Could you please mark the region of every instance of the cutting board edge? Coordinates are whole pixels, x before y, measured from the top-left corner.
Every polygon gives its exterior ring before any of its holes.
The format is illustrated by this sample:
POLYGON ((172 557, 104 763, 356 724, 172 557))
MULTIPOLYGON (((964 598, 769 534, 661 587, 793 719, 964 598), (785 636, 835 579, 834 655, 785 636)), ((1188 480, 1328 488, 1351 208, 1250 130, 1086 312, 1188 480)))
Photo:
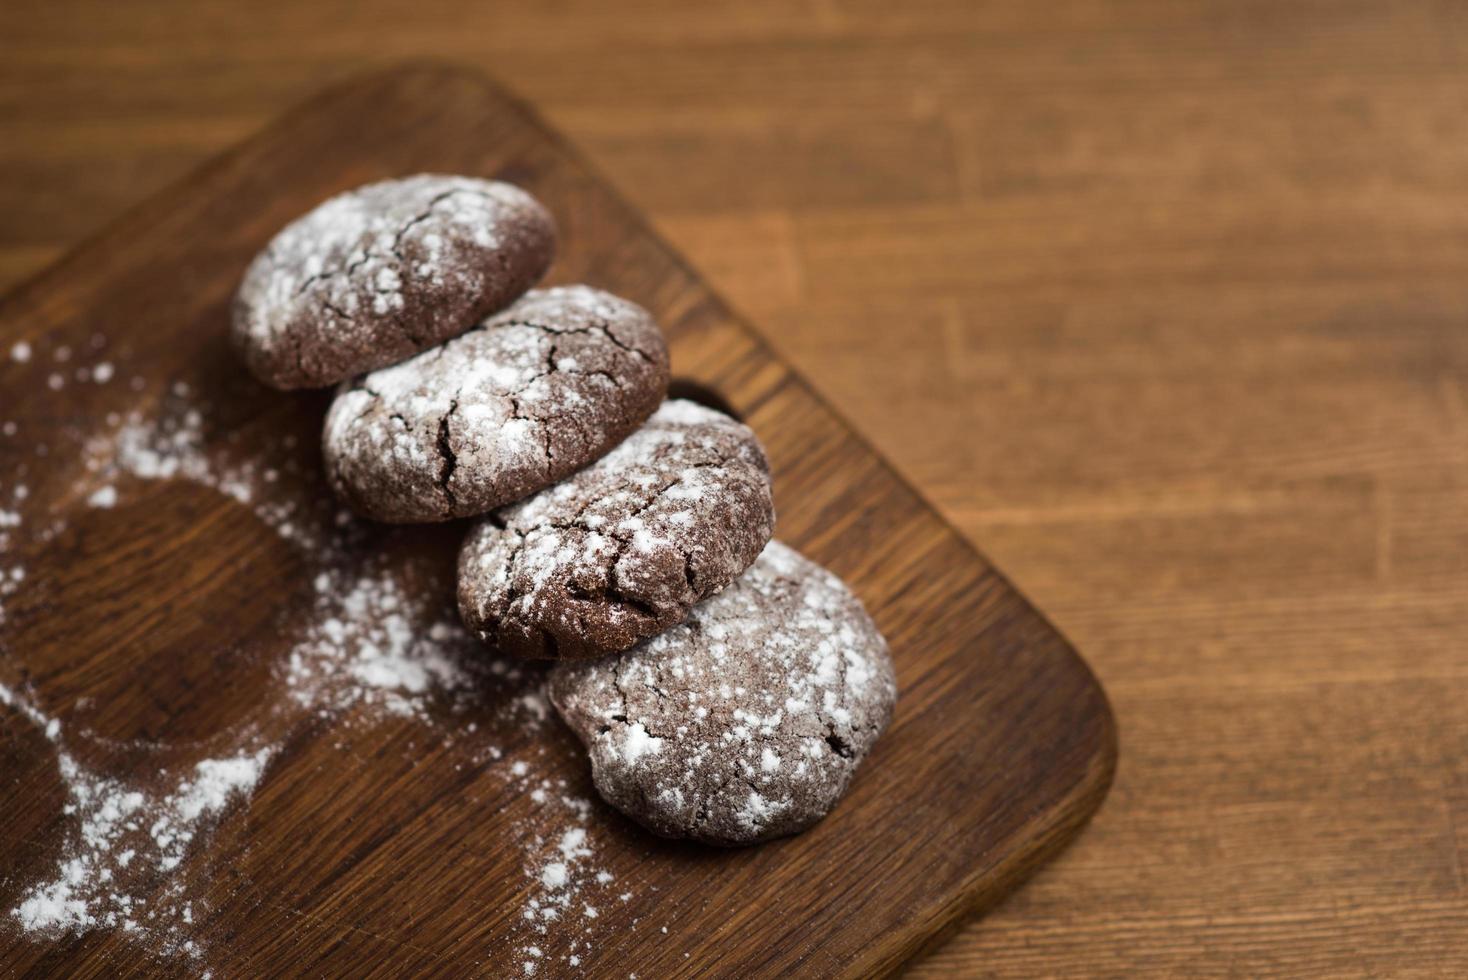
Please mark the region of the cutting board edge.
POLYGON ((999 865, 974 865, 967 884, 948 901, 920 913, 918 924, 890 945, 873 943, 868 955, 848 965, 847 975, 889 975, 935 948, 978 915, 990 910, 1071 843, 1099 809, 1112 784, 1119 755, 1117 724, 1104 687, 1074 645, 950 520, 845 417, 804 373, 778 353, 761 330, 714 288, 597 166, 526 101, 496 79, 475 68, 439 59, 413 59, 399 64, 357 73, 331 84, 277 116, 256 133, 218 153, 96 230, 48 265, 0 294, 0 343, 18 339, 26 321, 22 314, 31 297, 50 291, 53 282, 64 282, 73 267, 85 267, 93 252, 105 253, 110 243, 125 238, 133 227, 150 225, 156 214, 166 213, 169 199, 178 187, 197 183, 231 167, 275 128, 348 90, 413 76, 476 85, 515 110, 596 180, 647 237, 662 245, 681 269, 699 281, 750 341, 781 366, 897 481, 1053 632, 1068 659, 1068 669, 1078 669, 1096 701, 1087 708, 1097 723, 1090 737, 1084 775, 1050 807, 1042 832, 1011 851, 999 865))
POLYGON ((1032 838, 1029 844, 1011 852, 1008 859, 993 867, 976 867, 963 891, 931 917, 933 924, 930 930, 915 929, 912 940, 889 951, 873 948, 873 955, 847 971, 847 977, 894 976, 941 948, 958 933, 993 910, 1075 842, 1103 804, 1114 781, 1119 755, 1117 724, 1104 690, 1092 673, 1092 683, 1103 700, 1096 750, 1090 757, 1083 778, 1077 781, 1070 793, 1053 808, 1043 833, 1032 838))

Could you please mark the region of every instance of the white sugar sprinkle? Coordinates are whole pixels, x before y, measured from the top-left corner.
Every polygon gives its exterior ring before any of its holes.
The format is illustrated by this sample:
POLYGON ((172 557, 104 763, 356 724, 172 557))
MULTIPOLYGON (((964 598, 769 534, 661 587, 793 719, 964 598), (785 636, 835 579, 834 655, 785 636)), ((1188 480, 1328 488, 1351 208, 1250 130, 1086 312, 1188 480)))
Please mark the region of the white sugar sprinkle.
POLYGON ((93 492, 87 499, 88 506, 104 509, 113 507, 117 501, 117 493, 115 487, 109 485, 100 488, 93 492))
MULTIPOLYGON (((58 719, 50 718, 15 691, 0 684, 0 701, 37 725, 56 749, 59 773, 68 791, 67 811, 77 822, 69 832, 54 877, 29 888, 9 916, 27 930, 51 935, 110 926, 134 933, 144 929, 133 914, 150 892, 149 876, 172 871, 185 861, 191 847, 207 831, 206 822, 220 815, 237 799, 247 796, 261 777, 272 751, 268 748, 199 762, 163 792, 94 772, 71 755, 58 719), (137 873, 129 873, 136 857, 143 859, 137 873)), ((148 933, 167 951, 189 952, 176 900, 180 891, 172 885, 165 887, 148 916, 148 933)))
MULTIPOLYGON (((404 583, 423 579, 347 546, 368 532, 321 495, 318 476, 294 461, 293 439, 244 455, 211 428, 212 413, 184 381, 165 386, 130 373, 132 390, 168 390, 160 416, 109 410, 104 428, 79 445, 37 443, 34 454, 78 461, 78 478, 65 497, 103 511, 134 501, 147 481, 183 481, 212 491, 245 508, 296 550, 306 564, 304 620, 292 646, 270 666, 285 695, 266 710, 344 731, 409 715, 462 757, 458 767, 478 766, 535 791, 521 798, 532 814, 515 825, 532 885, 521 923, 536 945, 519 948, 525 962, 564 962, 585 939, 601 899, 593 891, 613 881, 610 871, 592 866, 591 802, 565 794, 565 784, 538 774, 529 760, 508 758, 493 741, 503 729, 521 732, 547 723, 550 711, 537 675, 517 663, 491 657, 462 627, 445 597, 404 583), (494 724, 481 724, 487 704, 494 724)), ((44 940, 97 929, 127 936, 162 957, 186 961, 181 971, 206 976, 209 951, 198 938, 210 911, 197 886, 218 826, 246 806, 281 745, 254 736, 248 723, 203 759, 123 774, 92 769, 74 754, 73 740, 91 736, 34 707, 30 694, 0 686, 0 703, 34 726, 51 747, 68 794, 57 861, 37 880, 23 883, 13 908, 0 908, 0 916, 44 940)), ((25 586, 26 570, 18 565, 17 534, 44 544, 67 526, 42 509, 25 486, 0 473, 0 603, 25 586)), ((75 367, 100 384, 118 376, 112 361, 75 367)), ((16 345, 10 358, 21 363, 32 355, 29 347, 16 345)), ((20 426, 7 420, 0 430, 14 436, 20 426)), ((89 521, 119 520, 96 513, 89 521)))

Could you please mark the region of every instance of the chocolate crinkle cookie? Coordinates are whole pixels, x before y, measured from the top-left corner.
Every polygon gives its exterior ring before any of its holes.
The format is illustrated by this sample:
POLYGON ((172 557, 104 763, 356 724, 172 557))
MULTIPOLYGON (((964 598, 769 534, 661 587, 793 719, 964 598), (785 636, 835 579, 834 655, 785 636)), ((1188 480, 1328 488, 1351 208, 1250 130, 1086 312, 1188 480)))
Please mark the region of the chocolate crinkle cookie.
POLYGON ((462 332, 522 294, 544 274, 554 256, 555 228, 549 213, 529 194, 507 183, 452 176, 421 175, 371 184, 332 198, 283 229, 249 267, 234 302, 232 337, 252 373, 265 384, 284 389, 322 387, 399 361, 462 332))
POLYGON ((469 534, 459 558, 458 599, 462 618, 471 630, 501 651, 532 658, 585 659, 623 650, 684 620, 695 603, 725 588, 756 559, 772 534, 774 517, 768 461, 754 433, 731 417, 688 401, 667 401, 644 426, 595 464, 484 521, 469 534))
POLYGON ((617 657, 557 665, 550 678, 550 696, 557 710, 588 748, 595 785, 606 800, 656 833, 718 845, 744 845, 798 832, 823 817, 845 791, 857 767, 891 718, 897 688, 887 645, 858 600, 837 577, 778 542, 771 542, 751 568, 729 588, 695 607, 689 620, 617 657))
POLYGON ((660 404, 668 386, 669 358, 660 330, 642 307, 591 287, 572 286, 533 291, 474 329, 395 366, 376 371, 342 387, 328 411, 323 434, 323 454, 329 482, 342 500, 364 516, 389 523, 429 522, 482 514, 539 490, 596 460, 634 431, 660 404))

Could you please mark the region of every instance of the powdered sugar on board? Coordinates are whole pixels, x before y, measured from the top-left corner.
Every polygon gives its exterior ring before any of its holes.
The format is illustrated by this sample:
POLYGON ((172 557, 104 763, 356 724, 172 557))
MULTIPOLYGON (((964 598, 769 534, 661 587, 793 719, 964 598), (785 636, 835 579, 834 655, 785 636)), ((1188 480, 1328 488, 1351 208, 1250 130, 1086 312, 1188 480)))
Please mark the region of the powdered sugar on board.
POLYGON ((28 495, 28 488, 23 484, 16 484, 10 488, 7 501, 4 488, 0 486, 0 626, 5 622, 5 601, 19 589, 26 576, 25 566, 9 559, 12 539, 22 525, 22 517, 19 508, 28 495))
POLYGON ((600 937, 599 918, 610 903, 629 901, 633 893, 619 889, 617 878, 597 861, 599 845, 591 800, 568 794, 562 781, 526 779, 536 818, 521 831, 528 834, 524 872, 528 895, 523 904, 512 953, 519 960, 510 967, 525 976, 558 975, 574 972, 593 943, 600 937))
POLYGON ((202 950, 188 935, 195 908, 180 878, 169 877, 229 806, 255 789, 272 752, 271 747, 243 748, 235 755, 205 759, 173 778, 167 792, 155 792, 146 784, 108 776, 83 766, 71 753, 59 721, 36 709, 20 694, 0 684, 0 702, 35 724, 55 748, 58 770, 69 796, 64 812, 73 818, 55 876, 31 886, 10 914, 26 931, 42 933, 77 932, 95 928, 111 928, 151 938, 166 952, 197 959, 202 950), (159 875, 166 881, 162 890, 153 886, 159 875))
POLYGON ((440 595, 409 584, 414 569, 373 557, 372 538, 386 533, 337 510, 314 468, 290 436, 240 441, 228 430, 223 406, 200 396, 198 384, 151 382, 134 373, 125 357, 80 345, 64 353, 33 341, 8 367, 36 373, 25 417, 0 418, 0 496, 0 718, 40 732, 35 744, 50 746, 65 799, 55 860, 18 885, 11 908, 0 908, 0 934, 15 929, 41 943, 96 930, 111 932, 195 973, 208 973, 212 957, 201 927, 209 921, 208 871, 219 847, 240 837, 240 816, 264 785, 293 778, 285 752, 286 735, 306 725, 339 747, 381 725, 412 724, 420 751, 437 744, 452 750, 449 758, 524 795, 530 815, 513 823, 512 838, 523 847, 523 911, 510 934, 497 936, 484 954, 558 973, 574 969, 599 929, 598 910, 614 900, 612 873, 599 865, 595 805, 549 775, 542 756, 515 757, 500 749, 499 731, 535 731, 551 722, 539 672, 491 656, 458 625, 448 588, 440 595), (25 617, 37 614, 26 593, 54 562, 45 552, 71 522, 128 521, 151 484, 185 481, 245 508, 300 556, 307 571, 297 588, 306 597, 287 643, 268 665, 268 693, 251 715, 194 754, 167 754, 162 768, 126 772, 106 764, 105 740, 76 718, 88 716, 28 685, 26 660, 3 618, 10 598, 25 617), (115 409, 97 414, 100 427, 74 428, 35 421, 62 417, 68 391, 51 395, 44 378, 64 363, 69 386, 83 369, 92 383, 111 382, 115 409))

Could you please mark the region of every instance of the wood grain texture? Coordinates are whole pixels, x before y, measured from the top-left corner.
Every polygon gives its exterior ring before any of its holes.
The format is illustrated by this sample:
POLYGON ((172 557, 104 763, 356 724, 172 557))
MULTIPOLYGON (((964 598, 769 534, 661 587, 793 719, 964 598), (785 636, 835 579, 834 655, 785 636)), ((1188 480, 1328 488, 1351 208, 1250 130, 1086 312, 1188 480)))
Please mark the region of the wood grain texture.
MULTIPOLYGON (((559 727, 535 735, 494 719, 520 688, 486 689, 476 725, 500 739, 493 765, 476 759, 471 739, 425 733, 416 718, 352 728, 331 712, 281 710, 277 670, 301 624, 316 555, 279 539, 231 496, 179 480, 125 485, 115 509, 88 509, 82 447, 112 412, 150 411, 180 385, 209 394, 208 432, 236 456, 300 476, 300 524, 329 493, 313 462, 323 396, 273 393, 245 380, 225 344, 228 302, 246 263, 276 228, 330 194, 375 178, 424 171, 494 176, 525 185, 556 214, 564 243, 551 280, 592 282, 647 305, 667 329, 676 375, 720 394, 763 436, 774 468, 781 537, 848 578, 893 644, 902 692, 897 717, 842 807, 808 834, 767 847, 725 853, 656 841, 601 806, 601 855, 632 897, 604 908, 579 968, 589 974, 858 975, 892 970, 974 910, 992 905, 1077 832, 1107 791, 1115 758, 1115 733, 1102 691, 1065 641, 820 402, 582 163, 520 106, 473 74, 425 66, 377 76, 326 95, 134 214, 0 306, 0 347, 29 342, 36 355, 2 369, 19 435, 0 445, 0 467, 26 475, 28 520, 60 522, 48 540, 16 534, 27 575, 0 625, 5 683, 66 724, 101 771, 138 780, 206 758, 229 733, 248 730, 278 746, 262 785, 179 872, 204 894, 190 932, 220 975, 428 970, 501 974, 511 962, 526 880, 524 842, 529 796, 510 774, 521 761, 590 796, 585 758, 559 727), (96 334, 131 383, 49 388, 59 349, 86 350, 96 334)), ((36 870, 54 856, 58 803, 50 753, 13 709, 5 728, 20 760, 0 803, 18 818, 0 838, 6 868, 36 870)), ((120 932, 40 942, 3 920, 5 962, 73 975, 147 968, 160 951, 120 932)), ((463 523, 429 528, 371 528, 352 546, 351 561, 402 560, 405 589, 446 595, 463 523)), ((563 970, 552 932, 543 976, 563 970)), ((162 878, 141 905, 165 899, 162 878)), ((15 894, 27 876, 13 871, 6 885, 15 894)))
POLYGON ((317 3, 60 0, 0 7, 0 279, 15 282, 326 82, 402 56, 453 57, 503 77, 574 140, 734 304, 1082 648, 1111 693, 1127 751, 1111 796, 1087 834, 1028 885, 913 971, 918 976, 1461 976, 1468 972, 1468 788, 1463 641, 1468 625, 1468 288, 1462 275, 1467 209, 1468 14, 1458 0, 906 0, 756 0, 750 3, 404 0, 317 3))

